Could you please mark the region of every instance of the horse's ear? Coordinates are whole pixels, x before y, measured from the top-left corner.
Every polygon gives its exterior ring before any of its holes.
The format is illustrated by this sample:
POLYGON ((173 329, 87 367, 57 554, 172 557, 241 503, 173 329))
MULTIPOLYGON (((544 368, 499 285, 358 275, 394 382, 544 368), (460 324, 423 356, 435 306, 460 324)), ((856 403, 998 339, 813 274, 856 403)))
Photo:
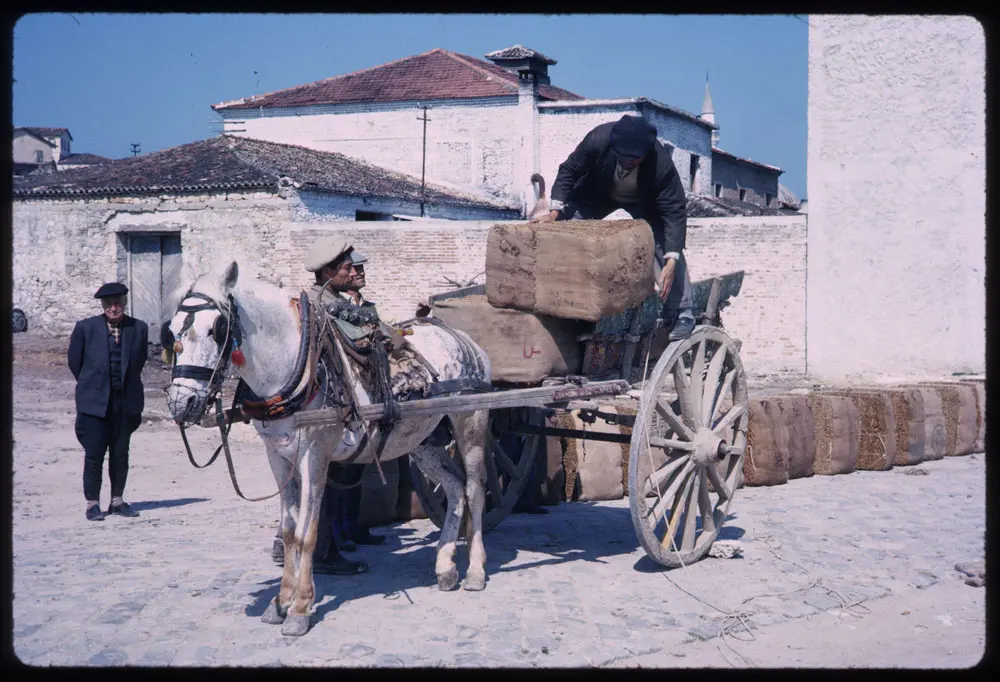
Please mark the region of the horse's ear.
POLYGON ((234 260, 226 269, 224 273, 223 282, 225 288, 230 289, 234 287, 238 278, 239 272, 237 263, 234 260))

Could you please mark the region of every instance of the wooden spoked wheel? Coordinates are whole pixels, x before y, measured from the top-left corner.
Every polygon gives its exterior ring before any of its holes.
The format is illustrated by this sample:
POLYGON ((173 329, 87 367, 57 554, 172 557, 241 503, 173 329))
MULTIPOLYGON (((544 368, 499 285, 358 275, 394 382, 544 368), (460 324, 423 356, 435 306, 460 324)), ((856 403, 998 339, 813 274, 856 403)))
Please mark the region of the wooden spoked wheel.
POLYGON ((745 376, 735 342, 721 329, 700 325, 688 338, 672 343, 658 361, 645 384, 631 440, 628 494, 635 531, 648 556, 663 566, 672 568, 696 562, 707 553, 727 518, 732 499, 741 482, 749 409, 745 376))
MULTIPOLYGON (((529 408, 512 408, 490 411, 490 436, 487 443, 486 464, 484 533, 492 530, 512 511, 530 479, 538 448, 543 445, 542 436, 518 436, 507 433, 507 428, 514 422, 540 423, 539 417, 529 408)), ((443 526, 447 505, 446 496, 443 487, 427 478, 411 460, 410 467, 413 486, 429 519, 439 528, 443 526)), ((464 476, 457 460, 458 455, 452 449, 452 457, 455 464, 454 471, 464 476)))

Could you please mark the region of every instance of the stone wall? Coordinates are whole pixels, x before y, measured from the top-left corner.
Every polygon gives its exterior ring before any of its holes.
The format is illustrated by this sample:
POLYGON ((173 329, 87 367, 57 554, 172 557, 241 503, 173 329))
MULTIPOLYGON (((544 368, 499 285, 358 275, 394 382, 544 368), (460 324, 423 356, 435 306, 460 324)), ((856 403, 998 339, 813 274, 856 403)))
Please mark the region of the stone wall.
POLYGON ((809 41, 808 171, 809 234, 808 342, 810 375, 833 379, 859 374, 899 376, 985 371, 985 39, 982 25, 969 16, 810 16, 809 41))
POLYGON ((721 154, 713 154, 713 186, 711 196, 720 196, 726 199, 740 200, 768 208, 767 197, 771 199, 770 207, 776 207, 777 203, 779 178, 778 172, 757 167, 721 154), (721 185, 721 194, 716 191, 715 184, 721 185), (740 188, 746 192, 741 200, 739 193, 740 188))

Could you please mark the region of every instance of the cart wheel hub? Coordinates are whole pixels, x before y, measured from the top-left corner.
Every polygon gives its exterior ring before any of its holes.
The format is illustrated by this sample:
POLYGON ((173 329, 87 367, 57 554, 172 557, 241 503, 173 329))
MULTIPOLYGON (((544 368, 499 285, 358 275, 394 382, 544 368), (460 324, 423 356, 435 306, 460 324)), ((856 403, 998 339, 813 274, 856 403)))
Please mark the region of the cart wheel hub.
POLYGON ((727 444, 724 439, 720 437, 711 430, 706 428, 703 428, 696 432, 693 442, 694 450, 691 456, 693 461, 698 465, 703 467, 717 462, 725 458, 729 453, 727 444))

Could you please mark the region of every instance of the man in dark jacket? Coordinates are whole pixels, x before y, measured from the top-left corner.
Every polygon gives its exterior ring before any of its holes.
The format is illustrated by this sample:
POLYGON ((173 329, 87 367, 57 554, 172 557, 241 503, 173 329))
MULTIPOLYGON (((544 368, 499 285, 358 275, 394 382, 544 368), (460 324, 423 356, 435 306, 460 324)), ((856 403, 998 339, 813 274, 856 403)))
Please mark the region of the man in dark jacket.
POLYGON ((657 278, 660 299, 664 302, 663 317, 669 321, 676 320, 669 338, 675 340, 687 337, 694 328, 690 281, 683 252, 686 234, 686 198, 682 184, 669 152, 658 140, 655 127, 643 118, 625 115, 619 121, 602 124, 590 131, 560 167, 551 191, 550 212, 537 218, 535 222, 572 219, 601 219, 616 209, 625 209, 633 218, 646 220, 652 228, 660 272, 657 278))
POLYGON ((77 322, 72 333, 68 353, 68 365, 77 381, 75 397, 77 411, 75 433, 85 452, 83 480, 87 520, 97 521, 105 519, 99 505, 104 455, 109 452, 109 476, 111 488, 111 502, 107 512, 130 517, 139 516, 122 498, 128 471, 128 456, 130 437, 141 423, 144 400, 141 372, 147 358, 148 328, 146 323, 124 314, 128 289, 124 284, 115 282, 102 285, 94 296, 101 301, 104 313, 77 322))

